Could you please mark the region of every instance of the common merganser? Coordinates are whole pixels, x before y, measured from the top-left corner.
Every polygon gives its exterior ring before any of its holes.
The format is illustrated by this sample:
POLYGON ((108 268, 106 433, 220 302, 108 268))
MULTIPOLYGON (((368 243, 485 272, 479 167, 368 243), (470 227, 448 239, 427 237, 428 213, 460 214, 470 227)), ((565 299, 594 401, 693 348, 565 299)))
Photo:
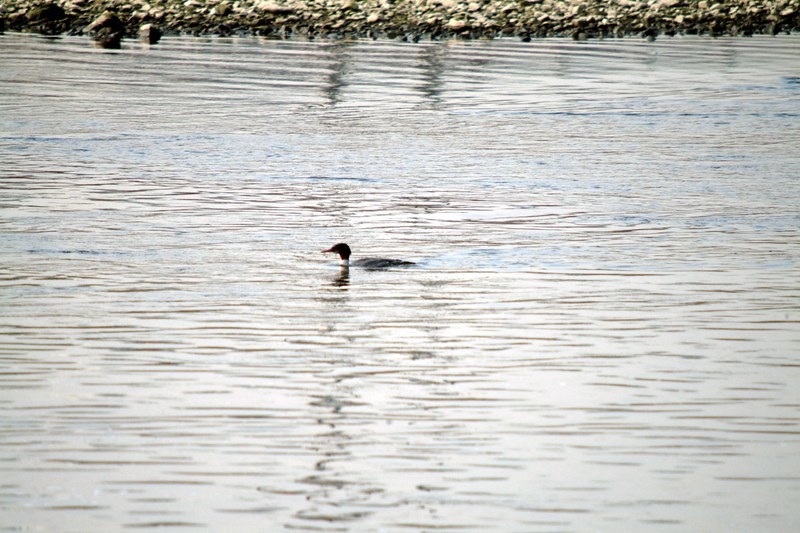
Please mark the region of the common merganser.
POLYGON ((337 253, 340 258, 340 265, 345 266, 355 266, 373 270, 390 268, 390 267, 414 265, 414 262, 395 259, 379 258, 363 258, 350 263, 351 249, 346 243, 338 243, 329 249, 321 251, 324 253, 337 253))

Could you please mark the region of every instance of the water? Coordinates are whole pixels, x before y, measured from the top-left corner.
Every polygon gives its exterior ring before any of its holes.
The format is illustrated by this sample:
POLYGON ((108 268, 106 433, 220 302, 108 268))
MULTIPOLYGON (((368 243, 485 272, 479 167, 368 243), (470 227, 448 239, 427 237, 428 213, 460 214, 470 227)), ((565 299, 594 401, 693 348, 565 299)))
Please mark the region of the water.
POLYGON ((128 41, 120 52, 94 49, 86 39, 0 35, 0 362, 0 530, 5 531, 118 531, 144 529, 227 531, 796 531, 800 525, 800 269, 800 37, 517 42, 355 43, 169 38, 152 48, 128 41), (416 260, 419 266, 402 270, 345 272, 319 251, 346 240, 358 255, 386 255, 416 260))

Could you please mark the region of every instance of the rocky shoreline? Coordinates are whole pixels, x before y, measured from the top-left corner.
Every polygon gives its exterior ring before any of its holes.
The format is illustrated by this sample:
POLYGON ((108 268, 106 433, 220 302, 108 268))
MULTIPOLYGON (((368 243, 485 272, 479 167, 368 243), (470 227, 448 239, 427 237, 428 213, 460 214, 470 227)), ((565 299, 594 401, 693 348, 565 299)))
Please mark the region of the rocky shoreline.
POLYGON ((800 0, 610 0, 198 0, 0 0, 0 30, 37 32, 50 35, 91 33, 100 17, 111 17, 120 36, 136 36, 144 25, 157 33, 203 35, 256 35, 283 38, 384 38, 416 41, 421 39, 517 37, 523 39, 538 37, 569 36, 578 39, 629 36, 655 37, 659 35, 702 34, 714 36, 789 33, 800 30, 800 0))

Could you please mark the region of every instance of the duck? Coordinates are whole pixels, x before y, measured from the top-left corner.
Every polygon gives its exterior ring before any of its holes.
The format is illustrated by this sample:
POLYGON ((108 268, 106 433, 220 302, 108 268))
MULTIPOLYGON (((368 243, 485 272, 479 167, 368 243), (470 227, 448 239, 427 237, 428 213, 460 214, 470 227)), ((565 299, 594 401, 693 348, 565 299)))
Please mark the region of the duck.
POLYGON ((335 253, 339 255, 340 259, 340 265, 343 267, 355 266, 371 270, 378 270, 401 266, 416 265, 414 262, 397 259, 368 257, 350 262, 351 250, 347 243, 339 243, 324 251, 321 253, 335 253))

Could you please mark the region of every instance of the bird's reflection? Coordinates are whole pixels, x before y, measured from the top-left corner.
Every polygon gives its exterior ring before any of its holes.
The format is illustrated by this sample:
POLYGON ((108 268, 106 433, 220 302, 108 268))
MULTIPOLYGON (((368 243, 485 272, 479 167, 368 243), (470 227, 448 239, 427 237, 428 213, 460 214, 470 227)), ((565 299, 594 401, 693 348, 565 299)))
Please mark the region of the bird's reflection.
POLYGON ((350 280, 350 269, 348 265, 341 265, 338 275, 332 280, 332 285, 338 287, 345 287, 349 286, 350 280))

